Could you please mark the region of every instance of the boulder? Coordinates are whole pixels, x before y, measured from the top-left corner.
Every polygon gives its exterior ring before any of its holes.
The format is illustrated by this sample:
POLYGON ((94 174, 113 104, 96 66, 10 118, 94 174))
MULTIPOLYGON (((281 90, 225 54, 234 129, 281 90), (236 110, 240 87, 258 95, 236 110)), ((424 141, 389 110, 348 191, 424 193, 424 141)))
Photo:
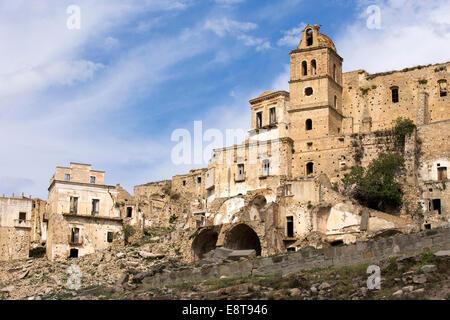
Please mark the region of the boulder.
POLYGON ((139 256, 140 256, 145 259, 161 259, 165 257, 165 255, 163 254, 157 254, 150 252, 144 251, 140 251, 138 252, 139 256))
POLYGON ((422 266, 421 270, 425 273, 432 273, 437 271, 437 269, 436 265, 426 265, 422 266))
POLYGON ((401 298, 403 295, 403 291, 401 290, 397 290, 399 291, 394 292, 392 296, 396 298, 401 298))
POLYGON ((319 286, 319 290, 325 290, 330 288, 331 286, 329 283, 325 282, 324 282, 319 286))
POLYGON ((426 277, 424 274, 419 274, 421 275, 417 275, 413 276, 413 282, 416 284, 423 284, 427 282, 427 278, 426 277))

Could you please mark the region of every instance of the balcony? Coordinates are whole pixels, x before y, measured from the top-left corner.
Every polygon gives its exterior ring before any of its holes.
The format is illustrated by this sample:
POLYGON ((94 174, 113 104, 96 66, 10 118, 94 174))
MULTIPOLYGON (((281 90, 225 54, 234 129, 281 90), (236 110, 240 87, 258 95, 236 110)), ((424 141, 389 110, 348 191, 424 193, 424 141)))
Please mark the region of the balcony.
POLYGON ((31 228, 31 221, 29 220, 15 219, 14 222, 14 227, 19 228, 31 228))
POLYGON ((68 243, 71 245, 82 245, 83 243, 83 238, 81 237, 72 237, 72 235, 69 235, 68 238, 68 243))

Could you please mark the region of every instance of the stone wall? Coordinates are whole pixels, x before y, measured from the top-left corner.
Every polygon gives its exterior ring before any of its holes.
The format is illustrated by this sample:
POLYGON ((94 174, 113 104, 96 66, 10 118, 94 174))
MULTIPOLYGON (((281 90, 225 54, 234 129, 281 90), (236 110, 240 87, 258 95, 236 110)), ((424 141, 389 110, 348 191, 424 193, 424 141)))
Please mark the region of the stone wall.
POLYGON ((375 263, 391 257, 406 257, 416 255, 426 251, 447 250, 450 246, 450 229, 438 229, 415 234, 401 234, 390 237, 375 239, 365 242, 357 242, 351 245, 338 247, 333 247, 317 250, 311 247, 289 254, 258 259, 227 263, 218 265, 205 265, 201 267, 186 267, 163 272, 144 279, 143 283, 148 287, 158 287, 170 284, 202 281, 210 279, 217 279, 222 276, 231 277, 245 277, 261 275, 289 274, 297 272, 302 269, 307 269, 319 267, 341 266, 368 263, 375 263))

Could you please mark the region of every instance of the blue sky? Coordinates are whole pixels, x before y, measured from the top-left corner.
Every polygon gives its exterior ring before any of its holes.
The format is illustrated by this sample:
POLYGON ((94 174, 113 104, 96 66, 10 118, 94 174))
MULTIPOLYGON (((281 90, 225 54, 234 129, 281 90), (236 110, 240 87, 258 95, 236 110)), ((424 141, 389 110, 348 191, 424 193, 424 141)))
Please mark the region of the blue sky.
POLYGON ((203 128, 233 129, 237 128, 248 129, 250 120, 249 100, 266 90, 288 90, 288 74, 289 52, 298 45, 301 30, 307 23, 321 25, 321 32, 331 37, 344 61, 344 72, 359 69, 376 72, 450 60, 450 2, 446 0, 427 2, 412 0, 355 1, 333 0, 329 1, 289 0, 270 1, 256 0, 47 0, 3 0, 0 5, 0 127, 3 144, 0 160, 0 194, 22 193, 46 199, 48 184, 56 166, 68 166, 70 161, 91 163, 94 169, 106 171, 106 184, 120 183, 130 191, 134 185, 169 178, 175 174, 182 174, 199 165, 176 166, 171 162, 170 153, 175 144, 169 139, 176 128, 185 128, 192 131, 194 120, 203 120, 203 128), (77 5, 81 10, 81 30, 67 30, 66 23, 69 16, 66 11, 69 5, 77 5), (375 4, 381 8, 381 30, 367 29, 367 7, 375 4))

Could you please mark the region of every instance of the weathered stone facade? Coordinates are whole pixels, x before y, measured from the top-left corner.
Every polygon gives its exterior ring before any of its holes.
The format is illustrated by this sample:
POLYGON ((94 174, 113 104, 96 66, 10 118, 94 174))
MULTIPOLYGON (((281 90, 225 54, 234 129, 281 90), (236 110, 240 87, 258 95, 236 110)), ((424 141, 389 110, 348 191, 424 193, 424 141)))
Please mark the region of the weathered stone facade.
POLYGON ((11 197, 13 198, 0 197, 0 261, 28 258, 30 247, 30 231, 31 227, 32 199, 23 197, 11 197))
POLYGON ((68 257, 76 257, 92 253, 100 249, 104 249, 111 245, 121 235, 123 222, 120 215, 120 211, 116 204, 118 193, 116 187, 104 185, 104 172, 91 170, 91 165, 71 163, 71 168, 57 167, 55 174, 50 181, 48 201, 48 230, 46 246, 47 256, 50 260, 64 259, 68 257))

